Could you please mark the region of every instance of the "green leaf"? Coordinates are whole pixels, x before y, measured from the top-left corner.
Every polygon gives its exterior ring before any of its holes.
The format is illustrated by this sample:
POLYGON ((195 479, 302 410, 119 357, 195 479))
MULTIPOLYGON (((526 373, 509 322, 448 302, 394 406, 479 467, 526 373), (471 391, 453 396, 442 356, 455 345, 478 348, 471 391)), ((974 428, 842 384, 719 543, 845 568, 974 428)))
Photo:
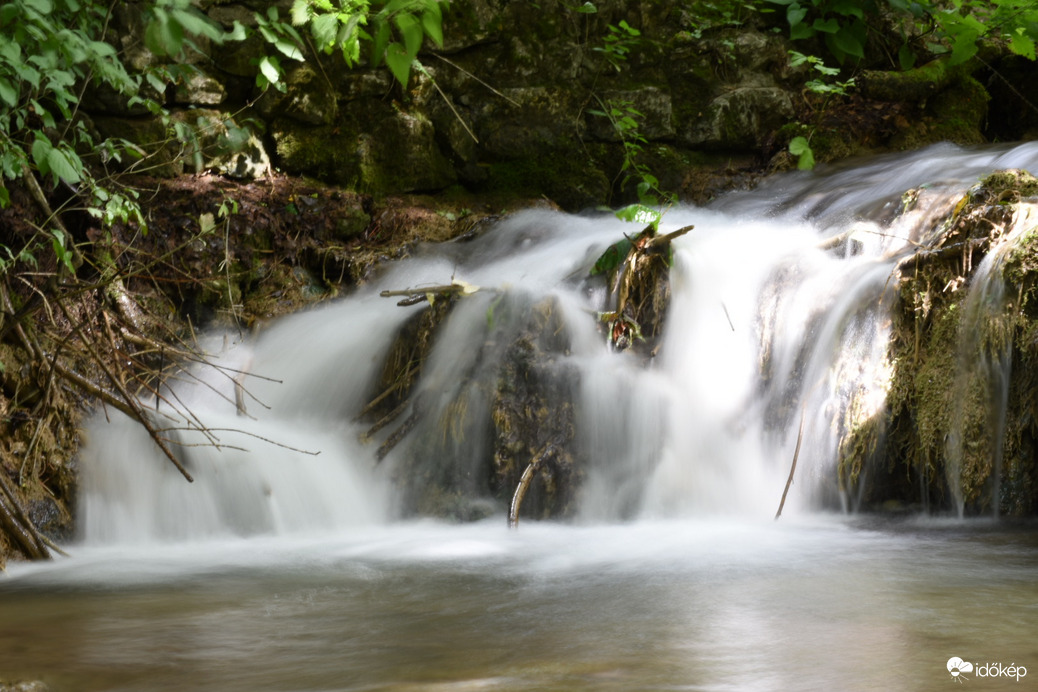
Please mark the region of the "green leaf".
POLYGON ((265 56, 260 59, 259 66, 260 73, 272 84, 276 84, 280 81, 281 71, 280 64, 275 56, 265 56))
POLYGON ((791 27, 790 36, 791 40, 802 40, 811 38, 816 34, 815 30, 809 25, 803 23, 799 23, 791 27))
POLYGON ((830 4, 829 8, 831 12, 844 16, 853 16, 860 20, 864 20, 864 13, 861 0, 836 0, 830 4))
POLYGON ((6 79, 0 76, 0 100, 4 101, 9 106, 13 108, 17 105, 19 98, 19 91, 6 79))
POLYGON ((3 42, 0 42, 0 58, 4 59, 8 62, 14 64, 20 63, 22 59, 21 54, 21 49, 19 45, 13 41, 7 41, 3 42))
POLYGON ((803 170, 812 170, 815 164, 813 152, 807 139, 803 136, 793 137, 789 144, 789 152, 793 155, 798 157, 798 169, 803 170))
POLYGON ((819 18, 813 22, 812 27, 814 30, 825 33, 834 34, 838 32, 841 28, 840 24, 834 17, 826 20, 819 18))
POLYGON ((291 23, 296 26, 301 26, 311 19, 311 12, 309 3, 305 0, 294 0, 293 4, 290 11, 291 23))
POLYGON ((1010 40, 1009 47, 1014 54, 1020 55, 1032 60, 1036 59, 1035 41, 1025 33, 1024 27, 1018 27, 1010 40))
POLYGON ((438 5, 433 5, 435 11, 428 9, 421 15, 421 24, 425 34, 433 41, 436 46, 443 48, 442 18, 438 5))
POLYGON ((239 20, 234 20, 231 31, 226 35, 225 40, 232 43, 238 43, 244 41, 247 37, 247 33, 243 24, 239 20))
POLYGON ((112 45, 102 41, 96 41, 92 40, 88 42, 89 49, 96 57, 115 57, 117 54, 116 50, 112 45))
POLYGON ((807 8, 802 7, 797 3, 795 2, 790 4, 787 10, 787 20, 790 26, 794 28, 801 24, 808 12, 807 8))
POLYGON ((403 38, 407 55, 411 58, 417 55, 422 43, 424 35, 420 21, 410 14, 403 13, 395 16, 395 21, 400 32, 403 38))
POLYGON ((916 57, 914 53, 906 43, 901 46, 898 53, 899 64, 902 70, 909 70, 915 65, 916 57))
POLYGON ((65 182, 69 184, 78 184, 81 180, 81 175, 79 171, 83 168, 78 156, 72 151, 67 152, 57 148, 51 148, 47 155, 47 163, 49 168, 52 173, 65 182), (73 164, 80 164, 77 166, 73 164))
POLYGON ((10 197, 9 190, 4 186, 0 185, 0 209, 7 208, 10 204, 10 197))
POLYGON ((397 42, 393 42, 386 47, 385 56, 386 63, 391 72, 400 84, 406 88, 409 78, 409 74, 413 57, 407 51, 403 45, 397 42))
POLYGON ((860 59, 864 59, 864 52, 863 45, 850 27, 841 27, 839 31, 832 36, 832 41, 839 50, 846 54, 860 59))
POLYGON ((659 211, 643 204, 638 203, 619 209, 613 213, 618 219, 629 222, 643 224, 658 224, 662 216, 659 211))
POLYGON ((44 15, 50 14, 53 9, 53 6, 51 0, 23 0, 24 5, 32 8, 44 15))
POLYGON ((148 49, 153 53, 160 56, 167 55, 176 55, 180 53, 183 45, 184 33, 183 26, 177 21, 171 21, 169 14, 160 8, 154 8, 155 16, 145 29, 145 43, 148 49))
POLYGON ((294 60, 301 61, 305 60, 304 56, 300 49, 293 43, 283 38, 278 38, 274 43, 275 47, 284 55, 289 58, 294 60))
POLYGON ((980 35, 975 31, 971 30, 967 30, 956 36, 953 42, 951 55, 948 62, 948 66, 954 66, 965 62, 974 57, 978 50, 977 41, 980 35))
POLYGON ((208 17, 190 11, 179 9, 173 9, 171 12, 171 20, 180 24, 183 30, 192 35, 199 36, 203 36, 213 39, 217 39, 221 36, 222 32, 208 17))
POLYGON ((37 133, 36 137, 31 148, 31 155, 39 170, 45 174, 50 171, 47 162, 49 152, 53 149, 53 146, 43 133, 37 133))
POLYGON ((73 253, 65 247, 65 233, 59 229, 52 229, 52 247, 56 257, 67 269, 70 273, 75 274, 75 268, 72 262, 73 257, 73 253))
POLYGON ((385 57, 391 36, 391 28, 388 23, 383 20, 376 19, 372 41, 372 66, 378 67, 385 57))
POLYGON ((613 273, 622 263, 629 253, 632 246, 631 240, 626 237, 609 246, 597 260, 588 274, 594 276, 602 274, 609 275, 613 273))
POLYGON ((334 47, 336 42, 338 27, 338 20, 335 15, 329 14, 315 16, 310 25, 311 33, 315 40, 318 48, 329 54, 334 47))

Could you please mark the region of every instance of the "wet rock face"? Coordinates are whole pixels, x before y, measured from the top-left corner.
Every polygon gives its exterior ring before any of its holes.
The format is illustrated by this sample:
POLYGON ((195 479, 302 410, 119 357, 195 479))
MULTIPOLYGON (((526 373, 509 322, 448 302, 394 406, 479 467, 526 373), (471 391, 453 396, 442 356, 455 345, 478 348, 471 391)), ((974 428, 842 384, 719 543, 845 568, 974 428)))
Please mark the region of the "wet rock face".
POLYGON ((1028 172, 1012 170, 993 173, 966 194, 947 218, 921 239, 920 252, 899 264, 890 353, 892 376, 884 415, 861 422, 846 438, 841 448, 841 483, 861 493, 864 508, 900 507, 963 512, 968 515, 1030 515, 1038 511, 1038 383, 1038 294, 1035 277, 1038 266, 1038 237, 1032 229, 1038 181, 1028 172))
POLYGON ((495 497, 505 502, 511 499, 527 467, 538 461, 533 482, 522 498, 523 515, 538 518, 568 516, 582 473, 578 465, 574 447, 575 431, 574 399, 579 382, 576 372, 558 360, 568 348, 564 325, 557 312, 558 306, 549 299, 532 306, 520 335, 507 350, 500 369, 491 408, 494 431, 494 453, 490 488, 495 497))
POLYGON ((531 303, 526 297, 500 294, 474 304, 475 297, 438 299, 404 324, 389 351, 369 406, 361 414, 371 426, 364 439, 377 446, 376 457, 391 465, 401 492, 401 512, 473 520, 507 509, 527 467, 539 458, 521 508, 524 518, 568 517, 582 475, 575 446, 574 400, 579 382, 575 371, 563 359, 568 347, 567 330, 553 298, 531 303), (483 312, 487 330, 457 347, 464 350, 449 366, 438 361, 448 319, 470 324, 476 312, 483 312))

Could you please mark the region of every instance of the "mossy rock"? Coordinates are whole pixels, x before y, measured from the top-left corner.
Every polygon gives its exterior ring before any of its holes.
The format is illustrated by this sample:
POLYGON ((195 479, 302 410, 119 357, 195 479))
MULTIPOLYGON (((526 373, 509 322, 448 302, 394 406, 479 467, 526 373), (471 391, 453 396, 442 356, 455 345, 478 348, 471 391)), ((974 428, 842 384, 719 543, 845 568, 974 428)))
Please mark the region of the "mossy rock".
POLYGON ((884 415, 851 432, 841 447, 840 475, 850 487, 856 482, 865 508, 879 508, 892 499, 903 506, 921 502, 932 511, 962 510, 968 514, 1032 515, 1038 511, 1038 298, 1035 292, 1038 263, 1038 234, 1031 230, 1010 233, 1017 214, 1024 213, 1038 189, 1038 181, 1027 171, 1009 170, 990 174, 968 193, 943 222, 936 222, 940 232, 923 236, 924 247, 914 262, 902 263, 893 318, 890 357, 893 367, 884 415), (984 279, 976 270, 991 252, 992 278, 984 279))
POLYGON ((311 176, 376 196, 405 192, 441 190, 456 182, 456 176, 451 165, 438 147, 432 123, 423 115, 380 106, 372 109, 369 122, 310 127, 285 118, 275 121, 273 135, 282 165, 290 171, 311 176))

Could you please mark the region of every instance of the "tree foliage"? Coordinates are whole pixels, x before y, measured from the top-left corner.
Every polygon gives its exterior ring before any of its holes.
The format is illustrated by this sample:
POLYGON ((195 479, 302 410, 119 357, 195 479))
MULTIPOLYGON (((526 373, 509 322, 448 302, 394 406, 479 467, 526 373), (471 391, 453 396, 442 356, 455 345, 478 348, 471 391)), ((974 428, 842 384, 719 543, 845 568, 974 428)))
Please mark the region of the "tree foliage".
MULTIPOLYGON (((112 43, 109 29, 115 4, 98 0, 9 0, 0 7, 0 209, 11 202, 5 181, 31 178, 51 187, 64 186, 104 226, 131 219, 147 230, 133 190, 119 186, 107 167, 111 164, 125 165, 146 155, 137 146, 119 138, 99 138, 77 111, 85 90, 99 85, 121 96, 128 108, 142 108, 163 119, 172 136, 186 143, 179 156, 201 158, 192 126, 170 118, 159 98, 170 84, 183 80, 194 70, 185 55, 204 51, 200 44, 243 40, 250 35, 259 35, 272 50, 255 62, 257 87, 284 89, 281 60, 305 61, 308 47, 324 53, 340 52, 349 67, 362 61, 361 46, 370 46, 370 65, 386 64, 396 79, 405 87, 412 67, 426 38, 442 46, 442 9, 447 0, 295 0, 289 22, 282 18, 275 6, 254 13, 254 30, 236 23, 229 29, 218 25, 197 10, 190 0, 153 0, 143 4, 147 21, 143 38, 147 49, 160 60, 145 70, 134 73, 112 43)), ((27 255, 6 250, 0 258, 0 271, 5 271, 12 260, 27 255)), ((41 231, 46 239, 72 242, 60 234, 60 226, 41 231)))

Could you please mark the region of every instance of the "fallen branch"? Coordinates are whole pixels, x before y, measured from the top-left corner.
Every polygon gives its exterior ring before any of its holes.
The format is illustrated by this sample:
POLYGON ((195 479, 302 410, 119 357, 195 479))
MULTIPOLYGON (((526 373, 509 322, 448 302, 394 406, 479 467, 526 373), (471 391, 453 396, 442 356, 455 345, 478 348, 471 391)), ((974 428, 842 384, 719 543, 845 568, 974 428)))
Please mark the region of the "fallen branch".
POLYGON ((774 520, 778 520, 781 515, 789 489, 793 481, 799 453, 801 446, 805 423, 806 413, 806 402, 802 407, 801 416, 796 446, 791 465, 789 476, 786 483, 777 512, 774 520))
POLYGON ((380 292, 380 297, 406 297, 397 304, 401 306, 407 306, 416 304, 427 300, 431 305, 435 300, 435 296, 470 295, 479 291, 497 289, 487 289, 457 280, 449 284, 420 288, 396 290, 384 290, 380 292))
POLYGON ((519 513, 521 505, 530 483, 535 475, 540 469, 550 454, 554 452, 553 446, 549 443, 536 454, 524 471, 521 477, 512 499, 508 520, 509 528, 518 528, 519 513))

